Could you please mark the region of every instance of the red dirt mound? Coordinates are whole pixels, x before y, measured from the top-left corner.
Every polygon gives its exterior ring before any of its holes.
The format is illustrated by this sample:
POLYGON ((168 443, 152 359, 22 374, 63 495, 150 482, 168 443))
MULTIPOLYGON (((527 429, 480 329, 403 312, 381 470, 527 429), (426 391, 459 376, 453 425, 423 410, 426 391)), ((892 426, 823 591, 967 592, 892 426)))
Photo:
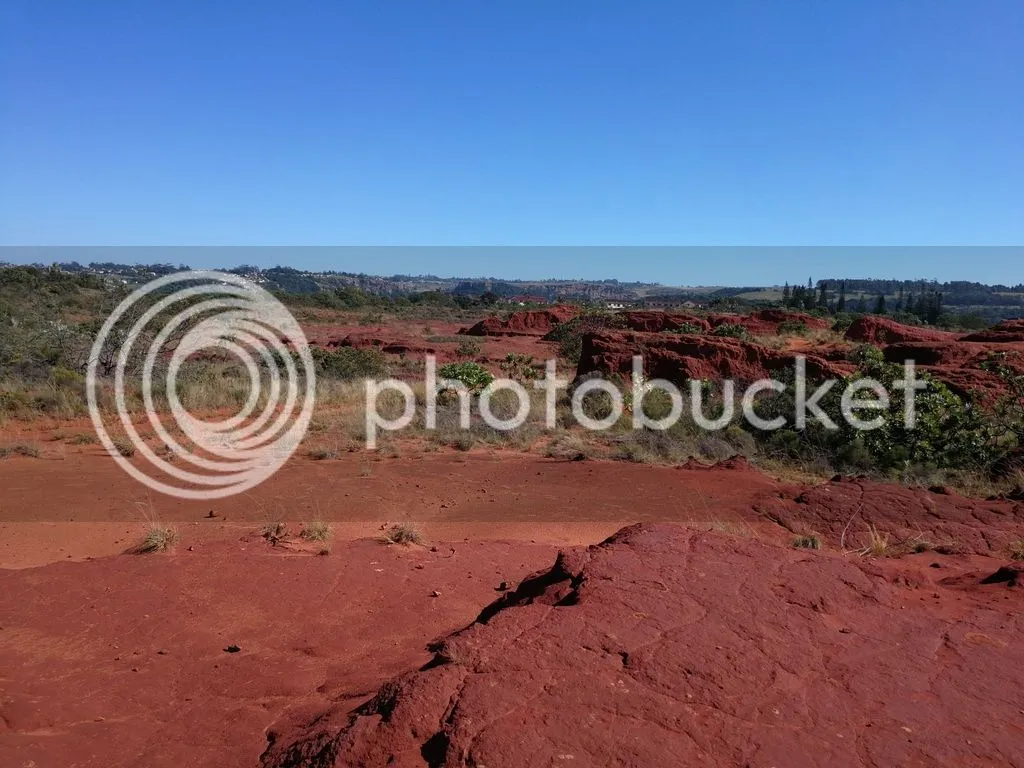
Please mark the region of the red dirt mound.
POLYGON ((953 333, 904 325, 893 320, 875 315, 865 315, 854 320, 845 334, 845 338, 850 341, 884 345, 906 342, 933 342, 952 341, 958 338, 953 333))
MULTIPOLYGON (((771 349, 739 339, 691 334, 652 334, 609 331, 584 336, 581 356, 576 375, 599 371, 605 373, 617 373, 628 378, 632 369, 632 355, 639 354, 644 357, 645 375, 651 378, 662 378, 678 383, 691 379, 734 379, 741 382, 748 382, 772 376, 773 371, 794 367, 794 352, 771 349)), ((844 362, 831 361, 809 352, 806 356, 808 375, 814 378, 841 377, 852 371, 853 366, 844 362)))
POLYGON ((935 549, 946 552, 998 556, 1008 556, 1010 543, 1024 538, 1024 503, 1008 500, 984 501, 962 497, 944 488, 937 488, 933 491, 914 489, 857 478, 838 478, 827 484, 802 490, 795 495, 780 493, 778 498, 755 503, 756 511, 796 535, 817 534, 826 546, 851 550, 866 547, 871 543, 871 527, 887 538, 890 551, 886 554, 904 554, 911 551, 935 549))
POLYGON ((826 329, 831 326, 826 320, 803 313, 779 309, 765 309, 747 315, 729 314, 717 314, 709 315, 710 324, 713 329, 726 324, 740 325, 753 335, 773 335, 778 333, 779 325, 784 322, 795 322, 802 323, 809 329, 826 329))
POLYGON ((988 330, 973 333, 961 337, 961 341, 973 341, 993 343, 1024 342, 1024 318, 1003 320, 988 330))
POLYGON ((710 324, 706 319, 694 315, 657 311, 630 311, 619 314, 626 328, 636 331, 649 332, 674 331, 688 325, 698 327, 702 332, 710 329, 710 324))
POLYGON ((536 766, 798 766, 1019 765, 1024 733, 1019 714, 1024 708, 1024 620, 1020 590, 1002 583, 943 585, 937 571, 922 570, 915 582, 928 589, 909 589, 907 579, 891 578, 889 564, 790 549, 675 525, 629 527, 599 546, 561 553, 554 567, 523 582, 516 591, 483 611, 474 624, 437 644, 434 662, 385 684, 369 702, 353 710, 341 703, 317 716, 297 717, 269 732, 263 768, 398 766, 532 768, 536 766))
POLYGON ((474 336, 514 336, 518 335, 543 336, 552 330, 555 326, 572 318, 579 314, 578 309, 567 306, 556 306, 546 310, 530 310, 514 312, 505 322, 495 316, 485 318, 469 328, 460 330, 459 333, 474 336))

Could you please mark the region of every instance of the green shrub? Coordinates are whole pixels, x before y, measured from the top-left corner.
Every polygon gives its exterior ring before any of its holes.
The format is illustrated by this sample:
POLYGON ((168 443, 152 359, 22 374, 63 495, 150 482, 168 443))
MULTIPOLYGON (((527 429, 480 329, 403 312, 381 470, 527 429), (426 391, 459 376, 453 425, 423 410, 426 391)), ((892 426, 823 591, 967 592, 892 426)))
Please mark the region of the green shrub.
POLYGON ((864 343, 857 345, 849 352, 847 356, 850 361, 862 367, 883 364, 885 360, 883 351, 879 348, 873 345, 864 343))
POLYGON ((807 325, 803 320, 793 319, 788 319, 778 324, 777 331, 778 335, 803 335, 807 333, 808 329, 807 325))
POLYGON ((580 360, 582 349, 582 339, 586 334, 611 329, 620 329, 625 327, 625 319, 620 315, 612 313, 598 312, 589 312, 557 325, 544 339, 557 342, 559 346, 559 354, 568 361, 576 363, 580 360))
POLYGON ((723 323, 715 328, 712 333, 714 336, 735 338, 740 339, 749 339, 750 334, 744 326, 738 324, 728 323, 723 323))
POLYGON ((387 375, 387 368, 383 353, 377 349, 359 349, 352 347, 341 347, 335 350, 327 350, 319 348, 311 348, 311 354, 318 374, 328 378, 341 379, 378 378, 387 375))
POLYGON ((839 334, 845 334, 854 321, 859 316, 855 314, 843 312, 836 315, 831 330, 839 334))
POLYGON ((482 350, 482 346, 480 342, 471 338, 461 338, 458 343, 455 354, 459 357, 473 359, 479 356, 482 350))
POLYGON ((532 356, 516 353, 508 353, 505 358, 499 365, 500 369, 505 373, 508 378, 518 381, 529 381, 537 378, 538 373, 534 366, 534 360, 532 356))
POLYGON ((724 441, 730 445, 733 450, 743 456, 749 457, 756 453, 756 442, 752 435, 737 424, 732 424, 724 429, 721 436, 724 441))
POLYGON ((661 389, 651 389, 646 394, 642 402, 643 413, 650 419, 657 421, 667 418, 671 414, 672 408, 672 400, 668 393, 661 389))
MULTIPOLYGON (((931 465, 940 468, 980 468, 989 466, 1003 452, 991 438, 990 425, 984 412, 974 404, 963 401, 943 384, 923 374, 919 377, 927 382, 927 388, 916 393, 916 423, 913 429, 905 427, 903 397, 894 382, 903 378, 904 371, 901 365, 874 362, 869 351, 859 372, 836 383, 817 403, 838 428, 831 431, 809 415, 805 428, 797 430, 794 423, 795 399, 791 372, 786 390, 763 399, 755 408, 762 418, 782 417, 787 425, 780 430, 765 432, 750 429, 769 455, 807 460, 824 459, 834 468, 879 471, 890 473, 901 471, 914 464, 931 465), (866 421, 881 416, 882 426, 871 430, 857 430, 843 418, 840 404, 843 391, 851 382, 869 375, 891 392, 889 409, 858 413, 866 421)), ((808 392, 813 391, 815 384, 808 382, 808 392)))
POLYGON ((478 363, 466 361, 446 364, 439 369, 438 374, 439 378, 448 379, 459 381, 466 385, 471 392, 479 392, 489 385, 495 378, 488 370, 478 363))
POLYGON ((65 389, 80 390, 84 392, 85 378, 83 375, 77 372, 60 366, 56 366, 51 373, 51 382, 54 387, 58 389, 65 389))

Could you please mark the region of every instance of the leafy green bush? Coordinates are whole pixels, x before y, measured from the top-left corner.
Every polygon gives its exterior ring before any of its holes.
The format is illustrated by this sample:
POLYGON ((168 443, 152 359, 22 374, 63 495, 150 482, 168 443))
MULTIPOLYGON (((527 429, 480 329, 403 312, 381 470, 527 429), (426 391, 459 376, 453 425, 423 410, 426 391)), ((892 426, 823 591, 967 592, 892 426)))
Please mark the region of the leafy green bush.
POLYGON ((858 315, 852 313, 842 312, 835 315, 835 320, 831 328, 832 331, 844 335, 858 315))
POLYGON ((480 364, 468 361, 447 364, 441 367, 438 372, 439 378, 456 380, 464 383, 471 392, 480 392, 494 380, 494 376, 480 364))
POLYGON ((749 332, 744 326, 737 324, 725 323, 718 326, 712 331, 712 335, 720 337, 727 337, 741 339, 749 339, 749 332))
POLYGON ((679 327, 670 331, 679 334, 699 334, 703 333, 703 328, 696 323, 684 322, 679 325, 679 327))
MULTIPOLYGON (((791 379, 785 390, 763 399, 755 409, 765 420, 781 416, 786 422, 781 430, 765 432, 749 428, 768 454, 785 458, 824 459, 834 468, 895 472, 914 464, 948 468, 986 468, 1003 452, 993 440, 986 415, 980 408, 957 397, 948 387, 924 374, 919 377, 927 382, 927 389, 917 392, 915 403, 916 423, 914 428, 905 427, 902 390, 894 384, 904 376, 903 366, 878 362, 869 354, 864 356, 860 371, 850 377, 837 381, 817 403, 838 428, 832 431, 809 415, 805 428, 797 429, 794 422, 795 392, 791 379), (841 395, 849 384, 868 375, 883 385, 890 394, 889 409, 858 413, 866 421, 882 416, 882 426, 869 430, 857 430, 841 415, 841 395)), ((815 385, 808 383, 808 392, 813 391, 815 385)))
POLYGON ((862 367, 884 364, 885 360, 883 351, 879 348, 870 344, 859 344, 852 349, 847 356, 850 361, 862 367))

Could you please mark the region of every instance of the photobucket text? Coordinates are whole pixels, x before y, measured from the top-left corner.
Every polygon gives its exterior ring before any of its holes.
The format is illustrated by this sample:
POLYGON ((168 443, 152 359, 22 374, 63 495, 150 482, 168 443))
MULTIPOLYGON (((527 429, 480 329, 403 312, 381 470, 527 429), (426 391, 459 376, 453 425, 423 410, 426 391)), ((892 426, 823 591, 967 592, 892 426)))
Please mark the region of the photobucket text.
MULTIPOLYGON (((663 378, 646 379, 643 356, 634 356, 628 392, 608 377, 587 378, 572 388, 569 404, 576 423, 591 431, 608 430, 620 423, 628 409, 631 429, 670 430, 686 412, 698 428, 711 432, 723 429, 735 420, 738 406, 743 419, 756 430, 771 431, 783 428, 790 421, 781 414, 767 419, 757 411, 759 397, 786 392, 788 384, 770 377, 750 382, 737 397, 739 389, 733 379, 722 379, 719 413, 708 416, 709 388, 704 380, 691 379, 684 384, 687 397, 678 384, 663 378), (642 408, 646 397, 659 390, 670 402, 667 414, 654 419, 642 408), (600 418, 586 412, 584 399, 594 391, 607 394, 608 413, 600 418)), ((571 381, 558 375, 556 360, 547 360, 542 377, 526 383, 510 378, 498 378, 476 393, 464 381, 438 377, 436 356, 425 356, 423 427, 436 430, 440 392, 458 399, 459 429, 470 430, 474 406, 481 420, 494 430, 509 431, 525 425, 535 404, 527 387, 543 392, 544 424, 549 431, 556 428, 559 391, 570 387, 571 381), (502 419, 493 411, 492 400, 501 391, 510 392, 518 404, 515 413, 502 419)), ((794 365, 792 425, 803 430, 812 419, 830 431, 841 428, 821 406, 822 400, 836 384, 843 384, 839 412, 846 424, 858 431, 876 430, 886 422, 881 412, 891 409, 894 395, 903 399, 902 421, 908 430, 916 424, 915 394, 927 387, 927 381, 916 376, 914 360, 904 361, 902 377, 887 387, 880 381, 869 377, 808 382, 806 357, 796 356, 794 365)), ((410 427, 417 415, 417 396, 409 382, 393 378, 365 381, 365 420, 366 448, 375 449, 379 432, 396 432, 410 427), (387 419, 379 410, 380 397, 388 391, 397 393, 404 401, 401 414, 387 419)))

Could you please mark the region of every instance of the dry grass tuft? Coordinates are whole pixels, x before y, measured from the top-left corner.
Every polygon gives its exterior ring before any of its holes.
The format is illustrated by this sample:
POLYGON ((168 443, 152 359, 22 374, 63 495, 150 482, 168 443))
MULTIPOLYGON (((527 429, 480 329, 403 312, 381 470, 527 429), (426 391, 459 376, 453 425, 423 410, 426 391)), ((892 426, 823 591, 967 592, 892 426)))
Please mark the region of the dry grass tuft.
POLYGON ((817 550, 821 549, 821 539, 816 535, 810 534, 812 535, 804 535, 796 536, 791 543, 794 548, 809 549, 817 550))
POLYGON ((18 442, 4 446, 0 446, 0 458, 6 458, 10 456, 21 456, 31 458, 41 458, 41 450, 39 446, 33 443, 25 442, 18 442))
POLYGON ((307 455, 310 459, 319 461, 324 460, 336 459, 338 456, 338 452, 332 449, 322 448, 309 450, 307 455))
POLYGON ((146 554, 166 551, 178 541, 178 532, 174 527, 155 522, 149 524, 149 526, 141 543, 133 551, 138 554, 146 554))
POLYGON ((332 530, 330 524, 321 520, 316 520, 304 525, 301 534, 301 538, 311 541, 322 542, 326 542, 332 537, 332 530))
POLYGON ((261 536, 274 545, 289 535, 288 527, 286 523, 277 521, 278 522, 269 522, 264 525, 261 531, 261 536))
POLYGON ((383 542, 390 544, 395 544, 410 545, 415 544, 420 545, 424 543, 425 539, 423 535, 415 526, 410 523, 399 523, 389 527, 383 535, 383 542))
POLYGON ((113 438, 112 442, 116 451, 123 457, 130 458, 134 456, 136 452, 136 447, 131 441, 125 438, 113 438))
POLYGON ((549 458, 556 458, 577 461, 585 460, 592 457, 592 447, 579 437, 575 435, 568 434, 556 437, 549 443, 544 454, 549 458))
POLYGON ((1024 539, 1019 539, 1009 544, 1009 552, 1011 559, 1018 561, 1024 561, 1024 539))
POLYGON ((883 533, 878 531, 874 524, 868 526, 868 533, 869 539, 868 544, 859 551, 862 556, 871 555, 877 557, 882 557, 887 556, 890 552, 890 540, 888 534, 883 533))

